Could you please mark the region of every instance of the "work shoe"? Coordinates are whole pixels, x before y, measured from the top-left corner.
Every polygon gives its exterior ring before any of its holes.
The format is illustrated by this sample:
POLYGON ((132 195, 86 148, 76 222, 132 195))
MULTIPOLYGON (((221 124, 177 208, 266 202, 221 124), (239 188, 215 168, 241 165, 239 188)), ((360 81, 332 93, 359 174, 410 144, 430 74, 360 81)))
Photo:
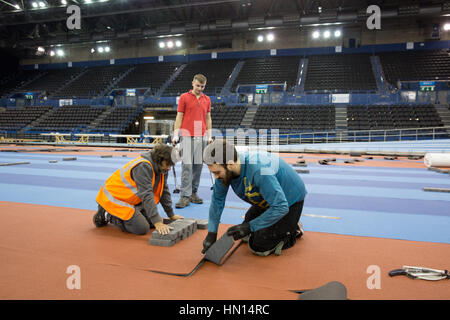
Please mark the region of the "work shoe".
POLYGON ((106 217, 105 216, 106 212, 105 209, 99 206, 97 213, 93 216, 93 222, 94 224, 97 228, 105 226, 108 224, 108 221, 106 217))
POLYGON ((198 204, 202 204, 203 202, 203 200, 202 199, 198 197, 197 193, 193 193, 190 198, 190 201, 193 203, 198 204))
POLYGON ((179 198, 181 199, 176 203, 175 207, 178 208, 183 208, 190 205, 190 198, 188 197, 183 196, 179 198))
POLYGON ((302 227, 302 223, 301 225, 300 221, 297 225, 296 230, 296 238, 298 238, 302 237, 302 236, 304 233, 304 231, 302 227))

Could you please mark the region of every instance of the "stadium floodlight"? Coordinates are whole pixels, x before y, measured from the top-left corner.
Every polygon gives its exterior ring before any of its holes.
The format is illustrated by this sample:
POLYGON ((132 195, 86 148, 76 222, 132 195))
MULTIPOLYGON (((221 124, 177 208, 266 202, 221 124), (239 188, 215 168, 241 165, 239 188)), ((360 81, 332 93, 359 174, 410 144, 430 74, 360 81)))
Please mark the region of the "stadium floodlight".
POLYGON ((61 0, 61 4, 63 5, 67 5, 67 1, 65 0, 61 0))
POLYGON ((334 33, 335 38, 337 38, 341 36, 341 31, 340 30, 336 30, 334 33))
POLYGON ((95 53, 95 49, 93 48, 91 48, 91 53, 95 53))
POLYGON ((50 56, 54 56, 55 54, 55 53, 52 49, 49 53, 50 56))
POLYGON ((172 41, 168 41, 167 43, 167 47, 169 48, 173 48, 174 44, 172 41))
POLYGON ((161 48, 165 48, 165 43, 161 41, 160 43, 159 41, 159 47, 161 48))
POLYGON ((257 38, 258 43, 259 42, 263 42, 264 41, 264 37, 261 35, 260 34, 257 38))
POLYGON ((32 7, 34 8, 38 8, 38 6, 39 6, 37 2, 32 2, 32 7))
POLYGON ((42 47, 38 47, 37 50, 39 52, 45 52, 45 49, 42 47))
POLYGON ((176 47, 181 47, 182 46, 182 42, 179 40, 178 39, 175 43, 176 47))
POLYGON ((39 7, 41 8, 45 8, 46 6, 46 5, 43 1, 39 1, 39 7))
POLYGON ((109 51, 110 53, 110 47, 108 46, 107 45, 104 49, 104 51, 108 53, 109 51))
POLYGON ((445 23, 447 24, 444 24, 443 28, 445 31, 449 31, 450 29, 450 23, 445 23))
POLYGON ((57 55, 57 56, 61 57, 64 56, 64 51, 60 49, 58 49, 56 53, 57 55))
POLYGON ((268 34, 266 38, 268 39, 266 40, 270 42, 274 40, 274 36, 271 32, 270 34, 268 34))
POLYGON ((103 53, 104 52, 104 48, 102 47, 98 47, 97 51, 100 53, 103 53))
POLYGON ((314 31, 312 35, 312 36, 314 39, 318 39, 320 36, 320 32, 318 31, 314 31))
POLYGON ((325 39, 329 38, 330 36, 330 31, 326 30, 323 35, 325 39))
POLYGON ((88 4, 92 3, 92 0, 84 0, 85 5, 86 4, 88 4))

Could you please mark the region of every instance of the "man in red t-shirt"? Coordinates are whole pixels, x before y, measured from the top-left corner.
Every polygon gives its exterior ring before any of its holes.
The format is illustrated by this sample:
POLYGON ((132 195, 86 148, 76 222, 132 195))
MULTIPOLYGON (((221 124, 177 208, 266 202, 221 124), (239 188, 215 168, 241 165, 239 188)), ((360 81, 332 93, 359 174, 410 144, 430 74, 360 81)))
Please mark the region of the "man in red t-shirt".
POLYGON ((182 165, 181 190, 180 199, 175 208, 183 208, 191 204, 190 202, 201 204, 204 201, 197 195, 203 163, 202 159, 203 151, 207 144, 211 142, 211 131, 212 127, 211 112, 211 103, 210 98, 203 93, 206 83, 206 76, 199 74, 194 76, 192 83, 192 90, 181 95, 179 99, 176 120, 174 126, 174 130, 172 142, 174 144, 178 143, 181 136, 182 165))

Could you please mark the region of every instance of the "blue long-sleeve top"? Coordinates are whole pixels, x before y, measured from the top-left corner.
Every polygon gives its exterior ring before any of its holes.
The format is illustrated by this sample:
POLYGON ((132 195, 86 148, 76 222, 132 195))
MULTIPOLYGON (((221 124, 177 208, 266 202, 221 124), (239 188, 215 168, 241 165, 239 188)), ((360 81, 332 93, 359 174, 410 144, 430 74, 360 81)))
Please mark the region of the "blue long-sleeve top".
MULTIPOLYGON (((276 155, 265 152, 240 152, 239 156, 241 164, 241 172, 240 176, 232 179, 230 185, 238 197, 251 204, 267 209, 264 213, 249 222, 251 231, 253 232, 270 226, 274 224, 289 212, 289 207, 298 201, 303 201, 307 192, 304 184, 302 180, 295 170, 281 158, 276 155)), ((225 186, 221 180, 217 179, 214 184, 213 193, 209 210, 208 232, 217 232, 223 210, 225 205, 225 201, 229 187, 225 186)))

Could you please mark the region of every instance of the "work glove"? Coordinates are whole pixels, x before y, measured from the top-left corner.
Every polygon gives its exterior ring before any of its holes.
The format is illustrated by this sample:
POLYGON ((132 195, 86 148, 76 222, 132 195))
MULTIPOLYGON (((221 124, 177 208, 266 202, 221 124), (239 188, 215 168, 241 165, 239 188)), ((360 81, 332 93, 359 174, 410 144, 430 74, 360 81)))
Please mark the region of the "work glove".
POLYGON ((227 235, 232 236, 235 241, 243 238, 249 234, 251 233, 250 226, 248 222, 243 222, 242 224, 236 225, 232 227, 230 227, 227 231, 227 235))
POLYGON ((215 232, 208 232, 208 233, 204 241, 203 242, 203 249, 201 253, 204 254, 205 254, 208 249, 216 242, 217 237, 217 233, 215 232))
POLYGON ((172 144, 175 145, 179 142, 179 137, 178 136, 174 136, 172 139, 172 144))

